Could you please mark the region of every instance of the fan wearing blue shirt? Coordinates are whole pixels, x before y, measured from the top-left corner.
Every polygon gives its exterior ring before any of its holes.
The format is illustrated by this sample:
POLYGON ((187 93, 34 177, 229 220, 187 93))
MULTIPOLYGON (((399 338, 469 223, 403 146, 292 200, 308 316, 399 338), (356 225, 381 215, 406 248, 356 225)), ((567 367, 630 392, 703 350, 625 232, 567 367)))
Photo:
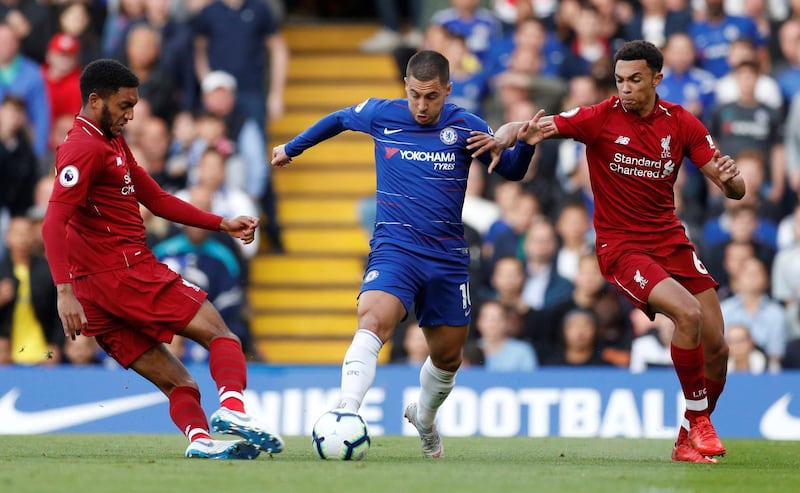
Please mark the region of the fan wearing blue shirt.
POLYGON ((340 410, 357 413, 375 377, 378 353, 395 328, 407 316, 412 304, 428 344, 430 355, 420 370, 420 397, 406 407, 405 416, 418 429, 424 458, 441 458, 444 454, 441 439, 435 425, 436 412, 454 387, 456 373, 461 363, 461 348, 467 336, 471 310, 468 273, 470 259, 461 216, 469 167, 474 155, 485 165, 507 179, 520 180, 527 172, 535 148, 525 141, 534 136, 541 111, 531 121, 513 126, 518 141, 513 148, 498 152, 490 128, 484 120, 456 105, 444 102, 451 90, 448 59, 436 51, 419 51, 408 61, 405 80, 406 99, 371 99, 325 116, 295 138, 273 149, 272 165, 284 167, 305 150, 346 130, 366 133, 373 138, 377 180, 377 211, 370 253, 358 300, 358 329, 344 358, 342 369, 340 410))

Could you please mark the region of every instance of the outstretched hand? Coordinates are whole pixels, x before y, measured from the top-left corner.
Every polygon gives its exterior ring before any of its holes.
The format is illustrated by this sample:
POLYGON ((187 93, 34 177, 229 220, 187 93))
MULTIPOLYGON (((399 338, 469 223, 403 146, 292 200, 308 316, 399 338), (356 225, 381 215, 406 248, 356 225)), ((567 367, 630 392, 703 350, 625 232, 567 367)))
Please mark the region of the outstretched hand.
POLYGON ((255 232, 259 224, 259 220, 260 219, 248 216, 239 216, 233 219, 223 219, 220 225, 220 230, 226 233, 231 237, 240 239, 245 244, 251 244, 254 240, 255 232))
POLYGON ((539 110, 531 120, 520 122, 510 122, 501 126, 494 135, 478 131, 472 131, 471 136, 467 140, 467 149, 473 151, 472 157, 476 158, 487 151, 491 153, 492 159, 487 170, 490 174, 499 163, 503 150, 514 146, 517 141, 524 141, 530 145, 534 145, 546 138, 540 131, 539 123, 544 114, 544 110, 539 110))

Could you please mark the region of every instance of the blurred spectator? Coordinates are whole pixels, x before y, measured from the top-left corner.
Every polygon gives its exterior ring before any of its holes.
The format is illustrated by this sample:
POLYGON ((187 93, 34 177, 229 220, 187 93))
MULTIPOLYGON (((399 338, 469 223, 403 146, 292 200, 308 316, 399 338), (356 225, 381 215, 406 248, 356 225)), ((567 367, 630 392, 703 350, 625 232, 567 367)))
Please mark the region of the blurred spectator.
POLYGON ((113 57, 120 52, 121 47, 124 46, 125 40, 124 35, 128 27, 138 20, 142 18, 144 14, 144 0, 109 0, 108 5, 108 11, 102 31, 102 53, 104 57, 113 57))
POLYGON ((139 97, 149 101, 152 114, 170 123, 178 110, 179 92, 170 73, 165 70, 161 63, 161 52, 162 42, 159 32, 147 24, 142 23, 132 27, 125 41, 124 62, 138 78, 140 82, 138 89, 139 97))
POLYGON ((221 71, 215 71, 208 74, 202 81, 202 99, 205 110, 211 114, 223 119, 226 125, 226 135, 235 145, 236 153, 242 158, 244 167, 237 173, 229 170, 227 178, 229 185, 245 190, 255 202, 260 205, 267 219, 263 226, 270 242, 270 250, 281 253, 283 249, 280 226, 277 216, 277 203, 271 183, 271 175, 263 129, 251 115, 239 109, 235 104, 238 92, 238 83, 231 74, 221 71))
POLYGON ((573 282, 577 274, 579 260, 582 255, 592 251, 594 243, 591 220, 582 202, 572 201, 564 204, 558 214, 555 225, 559 241, 559 248, 557 254, 557 268, 559 275, 573 282))
POLYGON ((610 34, 604 30, 603 17, 595 4, 591 2, 582 2, 576 16, 570 21, 574 32, 574 38, 569 42, 565 60, 562 66, 562 78, 568 79, 580 75, 588 75, 598 80, 609 80, 612 75, 612 51, 610 34))
MULTIPOLYGON (((211 231, 187 226, 182 228, 181 233, 153 246, 153 253, 157 258, 186 279, 208 292, 208 298, 220 313, 225 322, 240 339, 245 352, 253 353, 253 342, 246 324, 242 317, 242 310, 245 299, 241 268, 235 254, 228 245, 220 241, 211 231)), ((197 185, 188 191, 188 201, 204 210, 213 211, 214 191, 197 185)), ((207 352, 203 351, 200 357, 193 347, 194 342, 186 341, 186 350, 183 354, 184 361, 206 360, 207 352)), ((250 214, 244 209, 236 209, 246 216, 250 214)))
POLYGON ((735 273, 741 269, 745 260, 749 258, 757 257, 757 244, 752 241, 729 241, 723 245, 719 245, 714 248, 708 250, 708 253, 703 256, 703 264, 719 284, 717 291, 720 300, 725 299, 733 295, 731 281, 735 273))
POLYGON ((7 24, 0 23, 0 101, 4 100, 7 95, 14 95, 24 102, 28 120, 32 128, 33 133, 31 142, 35 153, 37 157, 44 156, 47 151, 50 123, 50 113, 45 84, 41 72, 40 66, 33 60, 19 53, 19 43, 16 32, 7 24))
POLYGON ((658 93, 661 98, 681 105, 702 120, 706 121, 715 103, 715 87, 716 79, 711 73, 695 66, 696 57, 692 39, 684 31, 670 35, 664 49, 664 68, 661 72, 665 75, 658 87, 658 93))
POLYGON ((78 1, 65 4, 58 17, 58 21, 60 32, 70 35, 78 39, 80 47, 79 53, 78 64, 83 67, 92 61, 102 57, 101 41, 98 33, 96 27, 92 24, 93 18, 90 12, 90 6, 86 3, 78 1))
POLYGON ((476 230, 482 237, 485 236, 492 224, 500 218, 500 206, 495 202, 486 198, 486 171, 484 166, 478 161, 473 161, 470 166, 467 180, 464 204, 462 211, 462 217, 464 222, 476 230))
POLYGON ((782 306, 768 295, 768 291, 770 284, 768 270, 761 261, 755 258, 751 258, 744 261, 741 270, 735 274, 732 280, 733 296, 721 302, 721 308, 727 329, 735 325, 744 325, 749 328, 752 337, 756 344, 767 354, 769 367, 772 371, 780 369, 780 360, 784 353, 787 339, 787 331, 786 322, 782 306))
POLYGON ((459 33, 465 37, 468 49, 477 56, 483 66, 492 65, 489 56, 491 45, 501 39, 502 29, 499 19, 488 9, 481 6, 480 0, 450 0, 450 7, 435 12, 430 19, 430 24, 443 26, 447 31, 459 33))
POLYGON ((795 338, 788 343, 784 357, 782 360, 782 368, 787 369, 800 369, 800 338, 795 338))
POLYGON ((558 273, 557 262, 557 238, 554 226, 549 220, 542 216, 537 216, 532 221, 525 234, 523 245, 527 279, 523 288, 522 297, 528 306, 535 310, 540 310, 557 304, 570 298, 573 288, 572 283, 558 273))
POLYGON ((741 39, 750 40, 758 53, 759 62, 767 62, 768 53, 766 47, 766 41, 751 18, 728 15, 725 11, 724 0, 705 0, 705 9, 702 15, 697 18, 690 24, 688 32, 693 39, 698 55, 698 62, 700 67, 710 72, 717 78, 724 76, 732 68, 728 65, 727 56, 732 42, 741 39))
POLYGON ((800 93, 792 99, 784 126, 784 136, 786 177, 789 188, 797 201, 797 195, 800 194, 800 93))
POLYGON ((779 112, 760 102, 755 97, 755 88, 758 75, 758 66, 754 60, 742 61, 734 70, 734 75, 739 91, 739 98, 734 102, 717 105, 712 112, 709 129, 718 141, 718 146, 727 154, 735 156, 746 150, 758 150, 764 157, 764 163, 768 168, 765 174, 767 190, 765 197, 772 204, 781 204, 786 186, 782 128, 783 118, 779 112))
POLYGON ((44 62, 47 43, 54 33, 50 7, 48 3, 35 0, 3 0, 0 4, 0 21, 6 24, 13 30, 20 42, 20 52, 40 64, 44 62))
POLYGON ((598 351, 604 360, 617 366, 628 367, 630 355, 631 335, 627 321, 629 308, 623 305, 622 299, 615 289, 607 283, 600 270, 597 258, 592 250, 580 256, 577 274, 569 297, 558 302, 549 305, 540 312, 531 311, 525 319, 525 336, 532 340, 535 347, 555 346, 558 342, 558 328, 562 326, 568 313, 577 308, 589 310, 593 315, 596 334, 595 341, 598 351))
POLYGON ((754 342, 747 326, 742 324, 732 324, 726 330, 725 338, 729 349, 729 353, 727 370, 729 375, 733 373, 748 373, 757 375, 763 373, 767 368, 767 358, 763 351, 758 348, 754 342))
MULTIPOLYGON (((670 37, 677 33, 685 33, 691 21, 691 16, 689 10, 669 10, 667 0, 640 0, 640 8, 635 11, 631 20, 623 25, 623 34, 626 40, 645 39, 660 48, 664 47, 670 37)), ((680 103, 665 97, 670 101, 680 103)), ((663 87, 663 83, 659 89, 663 87)))
MULTIPOLYGON (((783 304, 785 316, 788 326, 787 337, 792 338, 800 338, 800 243, 797 242, 787 247, 779 249, 772 265, 772 280, 771 291, 773 298, 783 304)), ((796 237, 800 239, 800 206, 798 206, 792 216, 792 223, 796 237)))
POLYGON ((782 97, 784 104, 789 104, 795 95, 800 93, 800 19, 788 19, 780 28, 778 34, 780 41, 780 48, 785 60, 784 64, 776 67, 774 72, 776 80, 780 88, 782 97))
MULTIPOLYGON (((175 89, 174 100, 175 105, 183 111, 191 111, 199 106, 199 99, 198 82, 194 72, 193 60, 192 31, 186 22, 176 19, 172 12, 176 2, 169 0, 144 0, 144 15, 130 24, 123 36, 123 40, 127 40, 131 30, 136 26, 143 24, 149 27, 159 34, 160 46, 160 68, 173 81, 175 89)), ((115 57, 122 59, 124 54, 120 51, 115 57)))
POLYGON ((576 308, 565 315, 560 331, 560 343, 543 357, 539 363, 543 366, 609 366, 609 363, 602 359, 597 344, 597 324, 593 313, 588 309, 576 308))
POLYGON ((98 365, 105 360, 104 353, 100 348, 93 337, 88 337, 80 335, 74 340, 67 338, 64 344, 64 357, 67 363, 78 366, 87 365, 98 365))
POLYGON ((652 368, 672 368, 673 364, 670 350, 672 337, 675 327, 671 319, 660 313, 656 313, 655 320, 651 322, 646 314, 638 308, 631 312, 631 319, 638 319, 648 327, 644 333, 633 339, 631 347, 630 362, 629 368, 632 373, 641 373, 652 368))
POLYGON ((68 34, 58 33, 49 41, 45 62, 42 66, 42 73, 46 86, 50 112, 51 125, 55 123, 61 116, 68 116, 71 120, 80 110, 82 103, 79 82, 81 67, 79 63, 79 57, 80 46, 77 38, 68 34))
MULTIPOLYGON (((205 208, 216 214, 228 216, 232 213, 254 217, 258 216, 257 206, 247 194, 240 190, 225 184, 225 157, 218 149, 208 148, 202 154, 197 169, 197 179, 196 186, 176 192, 176 195, 186 201, 192 201, 193 190, 198 187, 205 189, 211 194, 211 203, 205 208)), ((240 242, 235 242, 243 259, 251 259, 258 253, 260 241, 260 233, 256 231, 254 241, 248 244, 240 242)))
POLYGON ((388 53, 402 45, 415 47, 420 44, 422 37, 421 27, 423 26, 422 17, 422 0, 409 0, 403 3, 402 9, 399 0, 373 0, 377 12, 380 29, 371 36, 360 43, 360 50, 366 53, 388 53), (407 31, 403 36, 401 21, 405 18, 403 14, 407 14, 409 27, 407 31))
POLYGON ((172 139, 170 128, 165 120, 156 116, 151 116, 142 123, 142 128, 140 149, 142 159, 138 161, 165 191, 173 193, 185 186, 185 182, 168 174, 167 167, 172 139))
POLYGON ((474 59, 473 54, 468 50, 464 36, 459 33, 447 31, 441 53, 450 61, 450 93, 447 97, 448 102, 458 105, 479 116, 483 116, 483 103, 489 92, 488 74, 478 66, 470 66, 469 61, 474 59))
MULTIPOLYGON (((763 70, 759 64, 759 71, 756 81, 754 92, 756 100, 776 110, 780 110, 784 104, 777 81, 763 70)), ((740 91, 739 84, 733 70, 717 80, 715 92, 717 105, 735 102, 740 98, 740 91)), ((757 52, 751 41, 746 39, 739 39, 731 43, 727 58, 729 67, 734 68, 744 62, 757 61, 757 52)))
POLYGON ((499 302, 490 300, 485 302, 480 306, 476 324, 480 337, 478 344, 483 353, 486 369, 490 371, 515 372, 523 372, 535 370, 538 364, 535 352, 528 342, 516 339, 510 336, 508 332, 508 319, 506 310, 499 302))
POLYGON ((20 98, 10 95, 6 95, 0 104, 0 214, 5 208, 11 216, 23 216, 33 204, 33 193, 36 182, 39 177, 39 167, 38 162, 30 143, 26 123, 25 104, 20 98))
POLYGON ((261 0, 213 0, 196 15, 193 21, 195 74, 200 82, 213 71, 224 71, 233 76, 237 83, 236 104, 240 111, 256 120, 263 131, 268 120, 273 122, 284 114, 284 91, 288 68, 289 51, 280 29, 278 20, 267 4, 261 0), (265 58, 265 46, 269 61, 269 71, 265 58), (267 91, 265 95, 265 80, 267 91))
POLYGON ((24 216, 11 219, 4 243, 9 252, 0 263, 0 363, 33 364, 58 364, 61 359, 61 349, 63 342, 63 332, 56 309, 56 292, 48 265, 42 252, 35 248, 42 243, 35 238, 36 230, 31 219, 24 216))
POLYGON ((523 336, 523 320, 526 314, 530 311, 530 307, 526 304, 522 297, 522 291, 525 281, 525 265, 518 257, 509 256, 499 258, 496 262, 489 278, 489 286, 479 290, 479 294, 474 300, 474 305, 479 306, 486 300, 493 300, 499 303, 507 312, 508 333, 512 337, 518 338, 523 336))
POLYGON ((484 257, 491 260, 487 263, 487 268, 491 270, 496 260, 501 257, 508 256, 515 256, 524 260, 523 242, 526 232, 534 218, 541 214, 538 200, 535 195, 529 192, 520 190, 519 182, 508 182, 515 185, 499 185, 495 190, 495 201, 500 205, 501 211, 500 219, 493 224, 484 238, 484 257))
POLYGON ((394 361, 405 363, 411 365, 416 365, 421 366, 429 355, 427 343, 423 330, 415 320, 410 320, 405 324, 402 341, 403 357, 394 361))

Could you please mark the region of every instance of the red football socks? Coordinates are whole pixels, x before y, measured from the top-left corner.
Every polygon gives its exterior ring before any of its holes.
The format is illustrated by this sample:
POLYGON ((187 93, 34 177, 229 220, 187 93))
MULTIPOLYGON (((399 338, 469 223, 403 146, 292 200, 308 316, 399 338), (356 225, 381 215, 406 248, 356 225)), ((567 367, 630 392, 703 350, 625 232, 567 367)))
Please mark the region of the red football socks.
POLYGON ((671 354, 674 365, 686 402, 686 416, 691 422, 694 417, 708 414, 708 405, 707 390, 704 375, 704 358, 701 344, 692 349, 681 348, 671 344, 671 354))
POLYGON ((211 375, 217 386, 220 400, 221 406, 234 411, 244 412, 243 391, 246 387, 247 374, 246 361, 241 346, 237 340, 225 337, 218 337, 211 342, 209 350, 209 367, 211 375))
POLYGON ((178 386, 173 389, 169 396, 169 410, 171 418, 176 425, 187 437, 191 441, 204 438, 209 439, 210 437, 207 420, 200 401, 200 394, 197 388, 186 386, 178 386))

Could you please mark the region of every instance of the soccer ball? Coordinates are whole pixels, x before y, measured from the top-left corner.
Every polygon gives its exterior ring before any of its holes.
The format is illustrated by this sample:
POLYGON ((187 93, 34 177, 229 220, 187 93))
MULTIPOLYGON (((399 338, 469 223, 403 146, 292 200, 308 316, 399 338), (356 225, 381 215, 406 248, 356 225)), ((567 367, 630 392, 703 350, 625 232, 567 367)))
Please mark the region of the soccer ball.
POLYGON ((371 441, 366 424, 362 417, 356 413, 334 410, 325 413, 315 423, 312 433, 312 446, 321 459, 343 460, 347 461, 352 460, 357 461, 363 459, 370 447, 371 441))

